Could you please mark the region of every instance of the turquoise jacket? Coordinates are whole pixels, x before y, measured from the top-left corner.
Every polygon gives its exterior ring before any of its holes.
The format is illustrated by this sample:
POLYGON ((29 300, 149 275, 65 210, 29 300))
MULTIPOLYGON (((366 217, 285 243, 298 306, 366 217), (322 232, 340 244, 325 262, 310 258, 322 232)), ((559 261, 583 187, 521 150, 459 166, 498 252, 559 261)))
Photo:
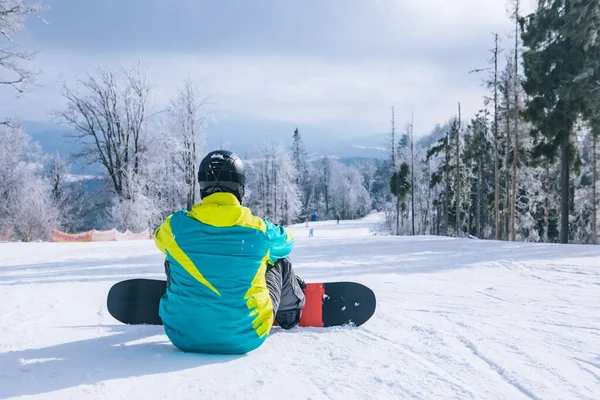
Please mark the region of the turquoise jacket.
POLYGON ((215 193, 203 199, 202 203, 193 207, 192 211, 179 211, 169 216, 154 234, 155 243, 170 263, 170 276, 166 292, 160 302, 159 314, 163 322, 166 334, 173 344, 183 351, 228 354, 242 354, 254 350, 264 342, 272 327, 274 314, 265 278, 267 264, 288 256, 294 245, 292 234, 282 227, 253 215, 249 209, 242 206, 234 195, 227 193, 215 193))

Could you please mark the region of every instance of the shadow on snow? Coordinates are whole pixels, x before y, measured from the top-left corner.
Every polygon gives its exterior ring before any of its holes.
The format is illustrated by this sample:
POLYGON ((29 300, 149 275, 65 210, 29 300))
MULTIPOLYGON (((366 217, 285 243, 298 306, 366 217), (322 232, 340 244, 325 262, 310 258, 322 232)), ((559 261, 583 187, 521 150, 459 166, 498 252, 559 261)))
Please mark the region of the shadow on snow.
MULTIPOLYGON (((114 333, 105 336, 71 342, 40 348, 0 353, 0 374, 6 384, 0 385, 0 399, 16 396, 41 394, 81 385, 90 385, 103 381, 178 371, 232 361, 245 356, 241 355, 214 355, 185 353, 177 349, 168 341, 128 344, 128 343, 163 334, 162 327, 152 327, 110 326, 102 325, 101 328, 108 328, 114 333)), ((66 327, 71 329, 93 328, 97 327, 66 327)))

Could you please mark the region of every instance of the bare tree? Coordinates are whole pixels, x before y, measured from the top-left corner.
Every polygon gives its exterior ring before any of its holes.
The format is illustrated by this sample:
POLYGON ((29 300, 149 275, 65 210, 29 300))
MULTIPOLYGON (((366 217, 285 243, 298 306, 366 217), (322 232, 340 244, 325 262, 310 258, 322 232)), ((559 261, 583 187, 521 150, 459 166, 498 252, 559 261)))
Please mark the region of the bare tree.
POLYGON ((499 159, 499 91, 500 81, 499 83, 498 55, 503 50, 499 48, 498 40, 499 36, 498 33, 493 33, 494 41, 494 48, 490 50, 493 56, 490 62, 493 64, 493 68, 476 69, 470 72, 480 72, 492 69, 493 73, 490 79, 486 81, 487 86, 493 90, 493 99, 485 98, 486 104, 493 101, 494 113, 493 133, 494 141, 494 179, 495 183, 494 198, 494 218, 495 240, 500 240, 500 182, 499 159))
POLYGON ((80 220, 85 213, 90 211, 94 207, 87 207, 84 209, 84 202, 86 198, 86 193, 84 180, 73 178, 69 176, 68 166, 65 160, 61 158, 58 152, 49 156, 48 162, 44 170, 44 174, 51 188, 50 197, 53 204, 58 211, 59 223, 56 227, 68 232, 77 230, 81 222, 80 220))
MULTIPOLYGON (((391 135, 391 173, 392 175, 396 173, 396 155, 397 151, 396 147, 395 126, 395 111, 393 106, 392 108, 392 117, 391 122, 392 126, 391 135)), ((399 230, 400 226, 400 199, 397 195, 396 198, 396 235, 400 234, 399 230)))
POLYGON ((329 213, 331 202, 331 187, 332 177, 333 161, 331 156, 323 156, 322 159, 322 164, 323 178, 321 186, 324 197, 325 205, 325 218, 329 217, 329 213))
POLYGON ((299 216, 302 206, 300 191, 296 179, 297 173, 292 156, 281 142, 264 143, 264 147, 256 157, 247 157, 246 162, 248 170, 247 187, 245 201, 250 208, 257 214, 279 224, 290 224, 299 216))
POLYGON ((592 244, 597 244, 597 182, 597 148, 598 136, 600 133, 600 127, 596 125, 592 127, 593 131, 592 132, 593 143, 592 147, 593 157, 592 166, 593 170, 592 179, 592 244))
POLYGON ((24 5, 21 0, 0 0, 0 85, 7 85, 11 87, 19 93, 23 93, 26 85, 33 82, 35 73, 22 66, 20 62, 32 60, 36 53, 23 51, 16 45, 12 44, 14 34, 23 28, 24 20, 27 15, 39 12, 41 7, 35 6, 24 5))
POLYGON ((520 31, 519 27, 520 9, 520 0, 513 0, 514 10, 513 17, 515 21, 515 28, 514 71, 514 78, 513 82, 514 88, 514 105, 515 109, 514 122, 514 133, 515 141, 513 155, 512 195, 511 202, 511 240, 515 241, 516 237, 515 224, 516 204, 517 180, 517 170, 519 162, 519 88, 520 84, 519 73, 519 37, 520 31))
POLYGON ((457 195, 456 199, 457 203, 456 208, 456 233, 458 238, 460 236, 462 207, 461 200, 461 185, 460 156, 461 124, 461 106, 459 101, 458 106, 458 115, 456 143, 456 158, 457 189, 457 195))
POLYGON ((86 79, 77 81, 83 91, 79 87, 72 89, 64 82, 63 87, 63 95, 67 101, 66 110, 56 112, 59 120, 75 129, 73 136, 81 140, 84 146, 82 152, 75 156, 86 159, 90 164, 98 162, 103 166, 112 184, 115 193, 119 199, 131 200, 134 196, 132 184, 139 173, 141 155, 143 151, 143 132, 148 116, 147 108, 151 89, 150 84, 138 66, 137 68, 123 69, 123 80, 114 71, 99 69, 97 76, 88 73, 86 79))
POLYGON ((498 34, 494 33, 494 40, 495 46, 493 50, 494 58, 494 78, 493 82, 494 94, 494 125, 493 129, 494 133, 494 167, 495 185, 494 206, 495 214, 494 218, 495 224, 495 239, 500 240, 500 217, 499 213, 500 203, 499 199, 500 191, 499 151, 499 115, 498 106, 499 100, 498 90, 499 86, 498 75, 498 57, 500 50, 498 46, 498 34))
POLYGON ((369 194, 372 195, 373 193, 373 186, 376 179, 377 167, 373 161, 367 161, 362 164, 360 169, 362 173, 365 187, 369 194))
POLYGON ((392 109, 392 116, 391 123, 392 127, 390 139, 391 143, 391 168, 392 174, 396 169, 396 152, 397 152, 396 148, 395 127, 395 111, 393 106, 392 109))
POLYGON ((414 142, 413 138, 414 122, 414 111, 411 114, 411 122, 408 126, 407 133, 410 146, 410 150, 411 164, 410 168, 411 172, 411 204, 412 226, 412 235, 415 235, 415 209, 414 205, 415 201, 414 190, 415 186, 414 177, 415 172, 414 163, 414 142))
POLYGON ((206 152, 206 141, 203 132, 203 127, 207 119, 208 113, 201 113, 201 109, 208 104, 208 98, 200 100, 199 90, 197 86, 192 82, 190 78, 187 78, 182 89, 171 103, 169 111, 174 121, 174 128, 173 137, 177 139, 175 144, 177 156, 175 162, 183 173, 186 186, 187 186, 187 209, 190 211, 195 203, 198 189, 196 183, 197 180, 196 175, 200 156, 206 152))

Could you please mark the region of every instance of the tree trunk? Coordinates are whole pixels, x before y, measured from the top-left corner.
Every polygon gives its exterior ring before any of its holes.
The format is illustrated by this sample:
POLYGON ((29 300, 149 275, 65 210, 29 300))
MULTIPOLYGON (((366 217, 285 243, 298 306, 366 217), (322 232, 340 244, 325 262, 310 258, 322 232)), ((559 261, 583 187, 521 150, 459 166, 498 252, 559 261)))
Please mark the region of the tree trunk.
POLYGON ((514 107, 515 111, 514 134, 515 140, 513 162, 512 198, 511 205, 511 240, 514 241, 516 240, 515 224, 517 183, 517 170, 519 162, 519 137, 518 133, 519 117, 519 84, 520 82, 518 73, 519 69, 518 70, 519 41, 518 43, 519 35, 519 22, 518 24, 519 16, 520 0, 516 0, 515 5, 515 48, 514 61, 515 75, 513 80, 514 94, 514 107))
POLYGON ((396 235, 399 235, 400 233, 400 196, 396 196, 397 199, 396 204, 396 235))
POLYGON ((550 162, 546 161, 546 178, 544 188, 545 186, 545 202, 544 225, 544 241, 546 244, 549 240, 549 203, 549 184, 550 180, 549 169, 549 163, 550 162))
POLYGON ((411 196, 412 230, 412 235, 415 236, 415 220, 414 197, 414 145, 413 141, 414 119, 414 112, 411 115, 410 137, 411 153, 411 196))
POLYGON ((481 209, 482 187, 482 166, 484 162, 480 161, 478 169, 478 176, 477 199, 476 222, 476 234, 477 238, 481 238, 481 209))
POLYGON ((467 236, 471 234, 472 230, 472 212, 471 207, 470 207, 466 209, 465 212, 467 219, 467 227, 466 232, 467 236))
POLYGON ((516 202, 516 192, 517 188, 516 184, 517 180, 517 173, 519 153, 519 143, 517 131, 515 128, 514 135, 515 133, 514 156, 513 163, 512 186, 511 211, 511 230, 510 228, 511 236, 511 240, 514 241, 516 240, 515 224, 516 202))
POLYGON ((560 242, 564 244, 568 244, 569 234, 569 209, 570 211, 569 202, 570 193, 569 166, 569 132, 563 132, 563 138, 561 146, 561 219, 560 242))
POLYGON ((193 148, 193 135, 184 139, 184 146, 185 150, 184 157, 184 166, 185 170, 184 173, 186 177, 186 183, 188 187, 187 198, 187 210, 191 212, 193 205, 194 183, 197 179, 194 179, 194 169, 192 153, 193 153, 192 146, 193 148))
MULTIPOLYGON (((441 203, 442 202, 438 201, 437 208, 437 212, 436 225, 437 235, 440 235, 441 213, 442 215, 441 203)), ((439 196, 438 199, 439 201, 439 196)))
POLYGON ((498 116, 498 51, 499 53, 498 44, 498 34, 495 34, 494 65, 495 63, 494 88, 494 107, 495 111, 494 116, 494 151, 495 187, 494 205, 495 215, 495 239, 500 240, 500 220, 499 207, 500 183, 499 160, 499 142, 498 127, 499 123, 498 116))
MULTIPOLYGON (((405 213, 404 215, 402 212, 402 210, 400 210, 400 227, 403 228, 404 224, 405 213)), ((403 206, 403 204, 401 204, 401 209, 403 206)))
POLYGON ((510 210, 510 172, 509 161, 511 142, 511 136, 510 129, 511 131, 510 118, 510 99, 509 86, 508 84, 505 90, 505 97, 507 106, 506 115, 506 142, 505 165, 505 198, 504 207, 505 211, 504 222, 504 229, 506 240, 510 240, 511 234, 509 230, 510 210))
MULTIPOLYGON (((426 214, 424 220, 423 230, 423 234, 427 234, 428 219, 430 218, 430 214, 429 212, 432 207, 431 194, 431 189, 430 180, 429 180, 431 176, 430 169, 430 162, 431 161, 427 160, 427 171, 428 181, 427 185, 428 189, 427 200, 426 214)), ((431 233, 433 233, 433 222, 432 220, 431 229, 431 233)), ((433 211, 432 209, 432 213, 433 215, 433 211)))
POLYGON ((395 165, 396 167, 395 160, 395 154, 396 150, 395 145, 395 118, 394 107, 392 107, 392 122, 391 120, 392 125, 392 129, 391 138, 392 142, 391 147, 391 153, 392 171, 395 171, 395 165))
POLYGON ((448 170, 450 163, 450 156, 449 139, 447 133, 446 138, 446 150, 445 148, 446 156, 446 169, 445 173, 446 189, 444 195, 444 236, 448 236, 449 230, 449 214, 450 206, 449 202, 450 188, 450 175, 448 170))
POLYGON ((593 146, 592 150, 593 152, 593 167, 592 196, 592 206, 593 210, 592 217, 592 244, 597 244, 597 207, 596 192, 597 170, 597 135, 594 129, 593 136, 593 146))
POLYGON ((456 178, 457 182, 456 199, 456 237, 460 237, 461 213, 461 200, 460 193, 461 195, 460 158, 460 137, 461 117, 460 102, 458 105, 458 123, 456 131, 456 178))

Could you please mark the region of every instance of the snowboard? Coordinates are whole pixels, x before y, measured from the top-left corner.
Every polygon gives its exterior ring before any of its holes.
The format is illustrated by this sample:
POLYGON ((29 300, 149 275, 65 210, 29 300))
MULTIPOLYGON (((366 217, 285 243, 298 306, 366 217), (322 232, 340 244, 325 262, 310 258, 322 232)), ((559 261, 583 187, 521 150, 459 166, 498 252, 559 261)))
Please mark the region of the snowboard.
MULTIPOLYGON (((308 283, 305 289, 306 304, 302 311, 301 318, 298 325, 304 327, 326 327, 350 325, 355 326, 360 326, 370 319, 376 308, 376 298, 374 292, 368 287, 359 282, 338 282, 308 283)), ((166 290, 167 280, 161 280, 138 278, 117 282, 110 288, 107 298, 107 307, 111 316, 124 324, 137 325, 162 325, 162 321, 159 315, 159 307, 160 301, 166 290)))

